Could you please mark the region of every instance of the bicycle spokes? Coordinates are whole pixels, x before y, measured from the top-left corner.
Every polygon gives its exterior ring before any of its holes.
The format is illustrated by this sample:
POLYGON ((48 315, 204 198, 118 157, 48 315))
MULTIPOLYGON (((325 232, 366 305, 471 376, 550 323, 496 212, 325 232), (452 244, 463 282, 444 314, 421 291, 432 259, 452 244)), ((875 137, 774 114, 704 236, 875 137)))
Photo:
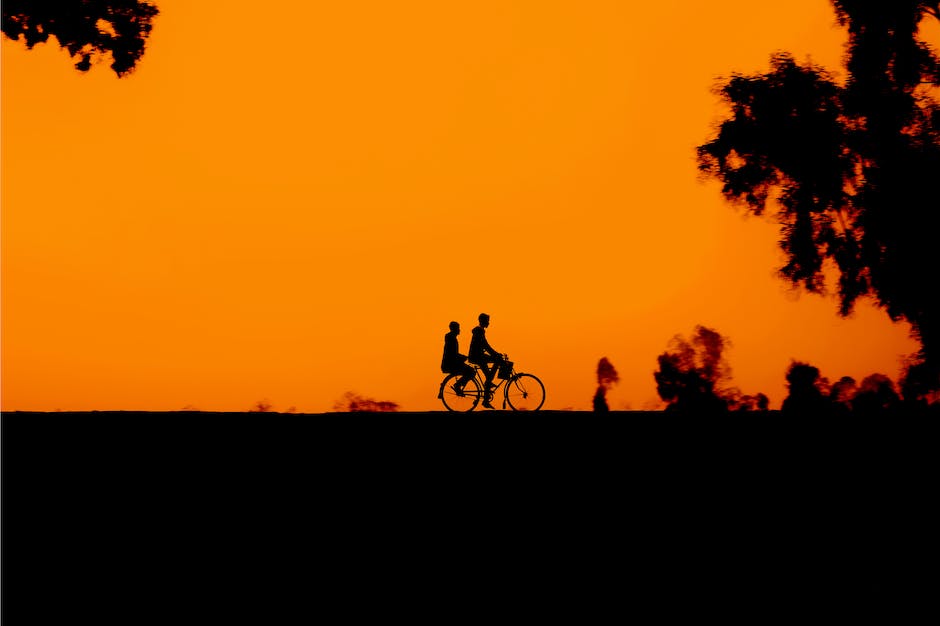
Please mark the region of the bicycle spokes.
POLYGON ((518 411, 535 411, 542 407, 545 397, 545 393, 544 386, 538 378, 529 374, 520 374, 515 376, 507 383, 506 398, 511 408, 518 411))
POLYGON ((446 378, 442 384, 440 392, 440 398, 445 406, 449 411, 464 412, 473 410, 481 400, 482 392, 479 385, 476 380, 472 379, 467 383, 463 389, 455 386, 460 379, 460 375, 453 375, 446 378))
POLYGON ((482 401, 490 405, 501 389, 503 398, 501 407, 505 410, 507 406, 515 411, 538 411, 545 401, 545 387, 538 378, 530 374, 514 374, 511 378, 484 390, 484 380, 478 376, 468 381, 464 389, 453 387, 460 381, 461 375, 453 374, 446 377, 439 389, 438 397, 449 411, 473 411, 482 401))

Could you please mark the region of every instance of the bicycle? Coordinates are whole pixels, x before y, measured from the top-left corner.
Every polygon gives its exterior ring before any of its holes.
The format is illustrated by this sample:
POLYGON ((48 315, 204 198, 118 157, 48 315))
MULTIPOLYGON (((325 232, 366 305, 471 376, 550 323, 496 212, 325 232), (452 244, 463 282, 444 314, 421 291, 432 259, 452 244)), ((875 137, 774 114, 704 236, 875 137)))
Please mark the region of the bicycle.
MULTIPOLYGON (((507 404, 513 411, 538 411, 545 402, 545 387, 539 378, 531 374, 515 372, 513 363, 508 360, 508 355, 504 355, 505 361, 498 371, 496 378, 501 379, 489 391, 490 399, 494 398, 499 389, 503 390, 502 410, 506 410, 507 404)), ((474 364, 470 364, 475 370, 474 377, 467 382, 460 394, 452 386, 463 376, 460 374, 449 374, 441 381, 438 397, 449 411, 460 412, 468 412, 475 409, 484 397, 484 380, 481 374, 481 368, 474 364)))

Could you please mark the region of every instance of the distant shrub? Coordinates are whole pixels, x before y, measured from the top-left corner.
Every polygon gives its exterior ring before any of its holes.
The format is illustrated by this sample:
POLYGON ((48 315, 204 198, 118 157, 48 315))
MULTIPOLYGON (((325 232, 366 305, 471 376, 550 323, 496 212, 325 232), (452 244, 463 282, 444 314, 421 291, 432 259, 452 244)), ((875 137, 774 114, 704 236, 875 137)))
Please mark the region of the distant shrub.
POLYGON ((730 370, 723 356, 723 351, 728 344, 727 340, 716 331, 699 325, 689 340, 677 334, 671 341, 668 350, 656 358, 660 368, 654 373, 658 394, 667 404, 667 410, 711 411, 727 410, 728 406, 719 389, 730 377, 730 370))
POLYGON ((659 396, 667 403, 666 410, 689 412, 768 411, 769 400, 765 394, 745 395, 738 388, 731 386, 731 368, 724 356, 724 351, 731 346, 731 341, 712 329, 698 325, 689 339, 676 335, 670 342, 667 351, 657 357, 659 369, 653 373, 659 396))
POLYGON ((253 412, 264 413, 273 411, 273 406, 267 399, 263 399, 256 402, 253 406, 248 412, 253 412))
POLYGON ((875 373, 863 379, 859 386, 853 402, 853 409, 859 413, 877 413, 899 409, 901 403, 901 399, 892 380, 883 374, 875 373))
POLYGON ((736 388, 726 391, 723 395, 729 410, 739 412, 762 412, 769 410, 769 399, 764 393, 758 393, 754 395, 743 394, 736 388))
POLYGON ((849 376, 843 376, 836 382, 831 385, 829 392, 829 400, 835 414, 842 415, 851 412, 853 403, 858 390, 855 379, 849 376))
POLYGON ((782 403, 781 410, 786 413, 817 413, 830 408, 829 398, 827 394, 829 386, 828 380, 820 375, 820 370, 816 367, 800 361, 792 361, 785 375, 789 393, 782 403))
MULTIPOLYGON (((824 412, 843 416, 851 414, 866 415, 886 413, 896 411, 906 405, 895 384, 888 376, 879 373, 869 374, 858 385, 853 377, 844 376, 830 386, 827 378, 821 376, 819 369, 807 363, 793 361, 787 371, 786 376, 789 392, 782 405, 782 412, 796 414, 811 413, 820 414, 824 412)), ((921 398, 914 399, 921 402, 921 398)))
POLYGON ((596 412, 609 412, 609 407, 606 398, 607 391, 614 385, 619 382, 619 376, 615 368, 606 357, 602 357, 599 362, 597 368, 597 375, 598 387, 593 399, 593 410, 596 412))
POLYGON ((342 399, 334 404, 334 410, 342 412, 398 412, 399 406, 397 403, 389 401, 379 401, 361 396, 354 392, 350 391, 345 393, 342 399))
POLYGON ((936 368, 929 366, 915 357, 907 359, 899 384, 900 392, 904 402, 910 406, 926 406, 931 405, 940 406, 940 374, 936 368))

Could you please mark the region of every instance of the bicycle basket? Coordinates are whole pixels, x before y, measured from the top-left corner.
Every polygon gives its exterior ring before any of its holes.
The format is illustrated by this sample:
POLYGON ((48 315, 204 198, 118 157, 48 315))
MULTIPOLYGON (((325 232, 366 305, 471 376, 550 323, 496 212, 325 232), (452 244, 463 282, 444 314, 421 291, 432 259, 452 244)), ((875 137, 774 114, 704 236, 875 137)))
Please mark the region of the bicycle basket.
POLYGON ((498 370, 497 376, 502 379, 508 379, 511 377, 514 363, 510 361, 503 361, 498 370))

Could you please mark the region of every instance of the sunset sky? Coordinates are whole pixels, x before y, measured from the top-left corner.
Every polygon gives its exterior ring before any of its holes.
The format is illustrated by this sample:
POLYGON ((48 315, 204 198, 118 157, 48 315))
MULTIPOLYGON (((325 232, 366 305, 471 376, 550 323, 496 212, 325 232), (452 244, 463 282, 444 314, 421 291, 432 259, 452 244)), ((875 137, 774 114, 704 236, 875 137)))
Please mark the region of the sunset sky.
POLYGON ((827 0, 634 3, 620 1, 295 2, 265 5, 156 0, 160 13, 137 71, 119 80, 104 62, 83 75, 55 43, 34 47, 2 40, 2 410, 168 410, 243 411, 265 398, 278 410, 327 411, 348 391, 399 403, 403 410, 436 410, 443 336, 451 319, 462 323, 461 350, 465 353, 479 312, 490 313, 489 342, 547 385, 546 409, 590 410, 598 359, 608 357, 622 378, 608 396, 612 410, 661 408, 652 373, 671 338, 703 324, 729 338, 733 383, 746 393, 765 392, 776 409, 786 395, 784 373, 792 359, 810 362, 831 380, 880 372, 897 380, 902 358, 918 349, 908 330, 863 301, 851 319, 839 319, 834 299, 796 293, 774 275, 781 262, 775 222, 746 215, 722 200, 718 183, 698 178, 694 148, 708 139, 724 112, 712 89, 720 76, 767 70, 770 53, 783 49, 839 72, 844 37, 827 0))

